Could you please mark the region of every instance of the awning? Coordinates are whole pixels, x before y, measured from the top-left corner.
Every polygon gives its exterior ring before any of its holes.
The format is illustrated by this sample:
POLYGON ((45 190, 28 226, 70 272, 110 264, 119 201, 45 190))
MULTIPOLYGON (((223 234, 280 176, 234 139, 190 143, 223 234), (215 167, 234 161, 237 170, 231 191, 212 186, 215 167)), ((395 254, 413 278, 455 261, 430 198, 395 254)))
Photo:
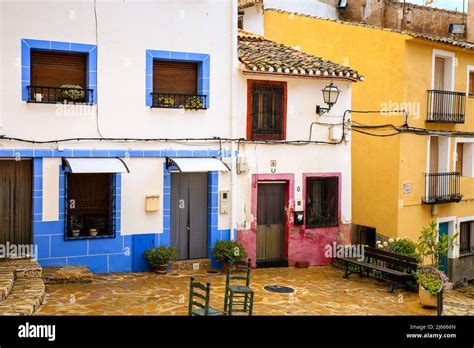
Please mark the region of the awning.
POLYGON ((125 163, 119 158, 64 158, 64 164, 69 168, 72 173, 129 173, 129 170, 125 163))
POLYGON ((228 171, 230 170, 228 166, 220 160, 215 158, 167 158, 167 167, 174 166, 179 172, 198 172, 221 171, 228 171))

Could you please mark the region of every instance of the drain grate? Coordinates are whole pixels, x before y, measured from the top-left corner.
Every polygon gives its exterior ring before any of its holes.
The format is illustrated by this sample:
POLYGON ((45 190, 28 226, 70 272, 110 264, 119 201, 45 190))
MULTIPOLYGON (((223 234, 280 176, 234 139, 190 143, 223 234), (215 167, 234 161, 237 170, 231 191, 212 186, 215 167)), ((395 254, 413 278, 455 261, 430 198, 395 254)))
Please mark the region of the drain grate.
POLYGON ((264 289, 271 292, 280 293, 294 293, 295 291, 293 288, 285 286, 273 285, 269 286, 265 286, 264 289))

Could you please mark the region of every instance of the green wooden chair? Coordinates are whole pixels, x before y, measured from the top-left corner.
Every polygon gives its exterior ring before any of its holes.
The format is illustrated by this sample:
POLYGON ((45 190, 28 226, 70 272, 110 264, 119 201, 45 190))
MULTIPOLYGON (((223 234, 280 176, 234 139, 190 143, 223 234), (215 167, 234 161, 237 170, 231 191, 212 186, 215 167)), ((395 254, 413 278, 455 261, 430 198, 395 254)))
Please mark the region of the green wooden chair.
POLYGON ((205 285, 199 282, 195 281, 193 277, 191 277, 190 284, 189 302, 188 311, 188 316, 223 316, 226 314, 209 306, 211 285, 209 282, 205 285), (194 307, 199 307, 195 309, 194 307))
POLYGON ((226 279, 225 296, 224 311, 230 316, 234 311, 239 312, 248 312, 249 316, 251 316, 253 312, 254 293, 250 286, 250 280, 251 260, 246 261, 237 261, 229 264, 227 271, 226 279), (245 284, 230 284, 234 281, 238 281, 245 284))

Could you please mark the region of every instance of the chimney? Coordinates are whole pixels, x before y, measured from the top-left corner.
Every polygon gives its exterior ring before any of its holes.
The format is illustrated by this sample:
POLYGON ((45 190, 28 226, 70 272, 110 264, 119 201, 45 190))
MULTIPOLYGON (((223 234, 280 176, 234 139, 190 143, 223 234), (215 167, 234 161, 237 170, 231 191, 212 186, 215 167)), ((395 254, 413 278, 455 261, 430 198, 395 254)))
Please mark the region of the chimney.
POLYGON ((466 30, 467 28, 467 41, 472 42, 474 42, 474 0, 468 0, 468 4, 467 21, 466 30))

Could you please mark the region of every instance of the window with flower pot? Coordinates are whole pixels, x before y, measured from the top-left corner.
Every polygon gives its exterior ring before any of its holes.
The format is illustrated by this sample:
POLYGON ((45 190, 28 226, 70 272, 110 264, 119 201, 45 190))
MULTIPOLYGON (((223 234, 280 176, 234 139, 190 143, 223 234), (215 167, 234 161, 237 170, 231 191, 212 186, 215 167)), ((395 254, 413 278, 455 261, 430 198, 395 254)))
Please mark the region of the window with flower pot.
POLYGON ((81 239, 90 238, 115 237, 115 199, 116 175, 107 173, 66 173, 66 239, 81 239))
POLYGON ((339 179, 336 175, 335 177, 308 177, 306 180, 306 228, 312 228, 331 227, 338 226, 339 198, 339 179))
POLYGON ((460 223, 460 244, 459 242, 460 250, 460 254, 461 256, 465 256, 474 254, 474 221, 466 221, 460 223))
POLYGON ((59 102, 76 103, 84 103, 92 101, 92 90, 87 88, 87 55, 84 53, 32 50, 30 58, 31 60, 31 79, 28 87, 28 101, 39 103, 55 103, 59 102))
POLYGON ((286 82, 260 81, 248 80, 248 89, 247 124, 247 138, 253 140, 284 140, 286 136, 286 101, 287 97, 286 82))
POLYGON ((169 61, 161 60, 153 60, 153 90, 152 97, 153 107, 166 108, 204 109, 206 105, 206 95, 202 95, 198 94, 198 63, 192 62, 169 61))

